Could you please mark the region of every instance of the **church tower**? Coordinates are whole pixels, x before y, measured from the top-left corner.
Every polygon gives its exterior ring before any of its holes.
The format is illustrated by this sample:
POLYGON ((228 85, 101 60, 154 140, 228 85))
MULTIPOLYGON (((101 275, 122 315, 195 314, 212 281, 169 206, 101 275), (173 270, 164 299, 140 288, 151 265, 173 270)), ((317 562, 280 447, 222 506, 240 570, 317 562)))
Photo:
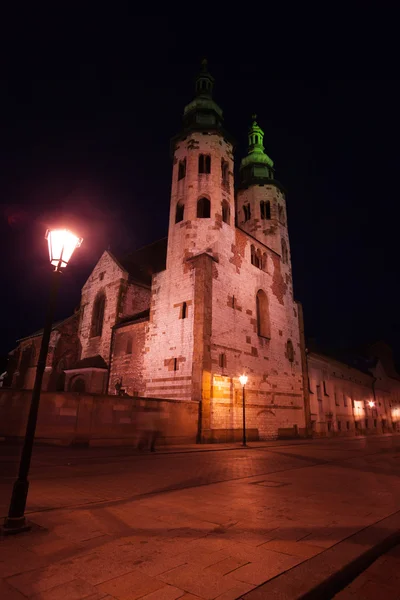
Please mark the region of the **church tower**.
POLYGON ((248 154, 241 162, 239 187, 237 195, 237 210, 236 217, 238 226, 256 239, 272 249, 280 255, 283 263, 289 263, 289 252, 285 197, 285 193, 282 186, 275 178, 273 160, 265 153, 263 143, 264 133, 257 123, 256 115, 252 115, 252 123, 248 135, 248 154))
POLYGON ((172 140, 173 164, 167 262, 167 269, 176 261, 181 263, 191 257, 205 252, 218 261, 221 232, 226 227, 234 227, 233 144, 223 126, 223 114, 221 109, 213 99, 214 80, 207 68, 207 61, 203 60, 201 71, 195 81, 195 97, 184 109, 182 131, 172 140))

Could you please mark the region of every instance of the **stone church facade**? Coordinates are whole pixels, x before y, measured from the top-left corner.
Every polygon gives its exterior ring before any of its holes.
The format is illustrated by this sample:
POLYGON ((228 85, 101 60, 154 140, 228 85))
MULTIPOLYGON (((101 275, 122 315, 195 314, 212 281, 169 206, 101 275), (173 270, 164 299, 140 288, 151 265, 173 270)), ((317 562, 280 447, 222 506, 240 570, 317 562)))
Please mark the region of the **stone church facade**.
MULTIPOLYGON (((204 65, 196 81, 195 99, 184 108, 182 131, 172 140, 173 164, 168 237, 121 258, 105 251, 83 287, 79 311, 75 315, 75 357, 61 363, 65 391, 94 394, 124 394, 128 396, 198 402, 199 409, 199 441, 232 440, 242 425, 242 389, 238 378, 244 372, 248 377, 246 388, 247 424, 250 436, 266 439, 277 437, 279 432, 310 433, 312 426, 307 362, 301 306, 293 298, 292 271, 284 189, 275 177, 274 163, 264 151, 262 130, 254 117, 248 134, 248 155, 241 161, 237 186, 234 181, 233 141, 224 127, 222 111, 212 97, 214 80, 204 65)), ((21 381, 20 352, 17 348, 13 387, 21 381)), ((52 359, 47 370, 60 372, 60 364, 52 359)), ((31 343, 26 338, 19 346, 31 343)))

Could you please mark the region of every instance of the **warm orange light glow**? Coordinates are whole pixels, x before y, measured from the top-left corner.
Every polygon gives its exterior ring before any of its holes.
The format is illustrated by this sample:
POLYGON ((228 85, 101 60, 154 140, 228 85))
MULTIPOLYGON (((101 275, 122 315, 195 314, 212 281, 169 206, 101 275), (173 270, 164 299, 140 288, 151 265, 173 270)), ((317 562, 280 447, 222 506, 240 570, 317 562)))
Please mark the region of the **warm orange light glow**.
POLYGON ((375 407, 375 402, 372 400, 371 399, 368 403, 369 407, 371 408, 375 407))
POLYGON ((75 249, 80 246, 83 240, 75 235, 71 232, 65 229, 58 229, 54 230, 48 230, 46 233, 46 238, 48 242, 50 260, 51 264, 57 268, 62 268, 66 267, 75 249))
POLYGON ((242 386, 245 386, 248 380, 248 379, 247 375, 244 374, 239 377, 239 380, 242 386))

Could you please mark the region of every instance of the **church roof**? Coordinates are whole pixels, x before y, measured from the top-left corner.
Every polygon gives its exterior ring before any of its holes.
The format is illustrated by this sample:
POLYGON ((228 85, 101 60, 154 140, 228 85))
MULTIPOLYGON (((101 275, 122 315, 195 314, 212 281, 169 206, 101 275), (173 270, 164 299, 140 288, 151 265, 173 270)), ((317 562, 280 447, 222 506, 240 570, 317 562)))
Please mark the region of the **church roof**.
POLYGON ((144 322, 149 320, 150 310, 151 309, 147 309, 145 310, 140 312, 129 316, 127 316, 120 320, 113 328, 115 329, 128 325, 136 323, 144 322))
MULTIPOLYGON (((56 330, 58 328, 62 325, 66 323, 78 315, 79 311, 78 309, 74 314, 64 319, 57 321, 56 322, 52 324, 52 331, 56 330)), ((41 329, 29 335, 22 338, 17 339, 17 342, 21 342, 28 339, 40 336, 43 334, 43 329, 41 329)))
POLYGON ((129 274, 132 279, 136 281, 147 285, 151 284, 152 275, 161 271, 165 270, 166 266, 167 242, 167 237, 122 256, 116 256, 117 261, 129 274))
POLYGON ((76 362, 71 368, 65 370, 72 370, 89 368, 93 368, 108 369, 107 365, 103 358, 99 355, 95 355, 95 356, 82 359, 76 362))

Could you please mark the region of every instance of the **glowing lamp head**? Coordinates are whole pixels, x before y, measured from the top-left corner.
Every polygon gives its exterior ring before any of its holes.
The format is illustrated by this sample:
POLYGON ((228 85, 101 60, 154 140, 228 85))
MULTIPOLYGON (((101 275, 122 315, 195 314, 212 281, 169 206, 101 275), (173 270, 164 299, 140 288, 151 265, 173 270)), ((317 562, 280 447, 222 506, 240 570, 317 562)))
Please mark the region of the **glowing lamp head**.
POLYGON ((372 400, 371 399, 368 403, 369 407, 371 408, 375 407, 375 402, 372 400))
POLYGON ((65 229, 56 229, 52 230, 48 229, 46 233, 46 238, 48 242, 50 261, 52 265, 56 267, 56 270, 66 267, 75 249, 80 246, 83 240, 75 235, 71 232, 65 229))
POLYGON ((239 380, 242 386, 245 386, 248 380, 248 379, 247 375, 244 374, 239 377, 239 380))

